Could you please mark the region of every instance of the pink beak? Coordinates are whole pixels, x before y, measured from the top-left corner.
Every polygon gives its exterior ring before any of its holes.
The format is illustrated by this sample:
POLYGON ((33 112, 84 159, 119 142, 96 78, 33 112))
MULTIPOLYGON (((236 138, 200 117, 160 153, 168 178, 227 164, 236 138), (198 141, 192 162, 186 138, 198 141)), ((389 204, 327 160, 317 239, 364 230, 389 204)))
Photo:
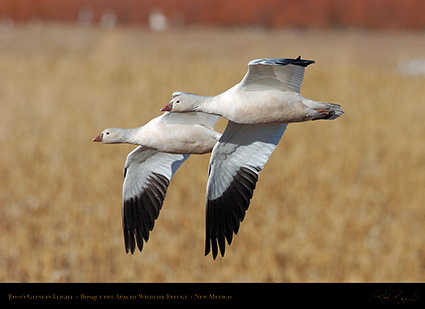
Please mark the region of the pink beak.
POLYGON ((99 135, 91 140, 94 142, 100 142, 104 139, 102 139, 102 134, 99 135))
POLYGON ((172 109, 171 105, 170 107, 171 104, 168 104, 162 108, 161 107, 161 111, 171 111, 172 109))

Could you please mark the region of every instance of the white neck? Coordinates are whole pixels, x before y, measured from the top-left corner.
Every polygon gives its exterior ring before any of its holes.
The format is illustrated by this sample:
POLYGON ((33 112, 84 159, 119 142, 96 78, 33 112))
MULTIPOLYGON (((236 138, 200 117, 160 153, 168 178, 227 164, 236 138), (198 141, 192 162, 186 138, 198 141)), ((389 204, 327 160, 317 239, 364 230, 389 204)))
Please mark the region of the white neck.
POLYGON ((137 131, 138 131, 143 127, 138 127, 140 128, 136 128, 126 129, 118 128, 120 132, 120 137, 118 141, 116 142, 120 143, 139 144, 136 140, 137 140, 137 131))
POLYGON ((194 107, 194 111, 198 111, 207 113, 211 114, 220 115, 220 111, 224 110, 221 106, 226 100, 225 92, 216 96, 197 96, 199 100, 195 103, 194 107))

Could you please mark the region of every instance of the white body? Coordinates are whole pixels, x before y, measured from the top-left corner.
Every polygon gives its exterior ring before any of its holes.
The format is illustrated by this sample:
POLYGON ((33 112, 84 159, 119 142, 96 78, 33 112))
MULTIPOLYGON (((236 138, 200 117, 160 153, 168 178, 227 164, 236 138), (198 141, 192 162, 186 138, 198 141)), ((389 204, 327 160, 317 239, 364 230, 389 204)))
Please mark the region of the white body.
POLYGON ((166 113, 153 119, 143 126, 137 128, 131 129, 112 128, 106 129, 97 137, 92 140, 100 142, 113 144, 114 143, 129 143, 143 146, 167 153, 192 154, 201 154, 210 152, 221 135, 213 129, 218 117, 201 113, 189 113, 181 114, 166 113))
POLYGON ((169 104, 161 110, 182 113, 195 111, 218 115, 239 124, 290 123, 321 119, 335 119, 344 113, 339 105, 335 104, 316 101, 305 98, 299 93, 304 74, 304 67, 314 62, 313 61, 297 59, 259 59, 251 61, 248 66, 248 71, 242 81, 226 91, 216 96, 202 96, 184 92, 175 92, 169 104))
MULTIPOLYGON (((193 114, 179 115, 185 117, 184 123, 176 122, 172 118, 176 116, 168 114, 166 118, 160 117, 155 118, 135 132, 131 135, 130 142, 137 144, 141 144, 139 141, 143 140, 143 145, 161 151, 170 153, 199 154, 209 153, 222 134, 213 130, 212 126, 207 126, 199 122, 199 117, 202 113, 191 113, 193 114)), ((214 122, 219 118, 216 117, 214 122)))
POLYGON ((201 111, 221 116, 233 122, 241 124, 289 123, 306 121, 318 116, 318 112, 309 106, 313 105, 320 106, 320 103, 306 99, 298 93, 275 90, 255 91, 245 91, 239 84, 234 87, 219 95, 214 97, 204 97, 203 103, 196 106, 195 111, 201 111), (243 101, 243 104, 234 104, 239 101, 243 101))

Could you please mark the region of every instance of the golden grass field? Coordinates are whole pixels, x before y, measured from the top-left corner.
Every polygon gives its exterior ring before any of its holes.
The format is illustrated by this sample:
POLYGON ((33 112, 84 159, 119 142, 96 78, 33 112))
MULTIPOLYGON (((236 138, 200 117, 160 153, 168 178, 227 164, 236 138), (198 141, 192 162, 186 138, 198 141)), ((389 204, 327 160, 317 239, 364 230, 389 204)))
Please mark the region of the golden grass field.
MULTIPOLYGON (((0 201, 1 213, 0 236, 0 277, 2 282, 340 282, 425 281, 425 78, 420 76, 406 76, 398 73, 398 62, 425 55, 424 33, 315 30, 271 30, 252 28, 229 29, 190 28, 158 33, 136 28, 117 28, 109 30, 49 24, 29 27, 0 28, 0 201), (249 210, 239 232, 223 258, 204 257, 204 207, 209 155, 194 155, 181 167, 171 182, 161 213, 144 251, 128 256, 124 249, 121 221, 121 203, 122 169, 127 154, 134 146, 93 144, 91 139, 108 126, 133 127, 142 125, 160 113, 159 109, 169 101, 172 92, 182 90, 207 95, 218 94, 241 80, 251 59, 266 57, 295 57, 299 55, 317 62, 307 68, 301 93, 309 98, 341 104, 346 114, 334 121, 321 121, 290 125, 281 142, 261 173, 249 210)), ((223 130, 226 121, 220 121, 216 128, 223 130)))

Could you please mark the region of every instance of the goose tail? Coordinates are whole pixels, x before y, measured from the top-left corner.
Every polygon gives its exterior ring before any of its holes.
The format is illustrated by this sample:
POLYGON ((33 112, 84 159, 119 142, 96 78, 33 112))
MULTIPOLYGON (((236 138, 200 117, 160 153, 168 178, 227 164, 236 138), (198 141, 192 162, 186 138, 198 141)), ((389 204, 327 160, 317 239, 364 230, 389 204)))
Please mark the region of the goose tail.
POLYGON ((308 100, 309 101, 304 101, 303 103, 310 107, 312 109, 311 116, 311 120, 321 120, 319 119, 333 120, 339 117, 344 114, 344 113, 340 105, 338 104, 308 100))

